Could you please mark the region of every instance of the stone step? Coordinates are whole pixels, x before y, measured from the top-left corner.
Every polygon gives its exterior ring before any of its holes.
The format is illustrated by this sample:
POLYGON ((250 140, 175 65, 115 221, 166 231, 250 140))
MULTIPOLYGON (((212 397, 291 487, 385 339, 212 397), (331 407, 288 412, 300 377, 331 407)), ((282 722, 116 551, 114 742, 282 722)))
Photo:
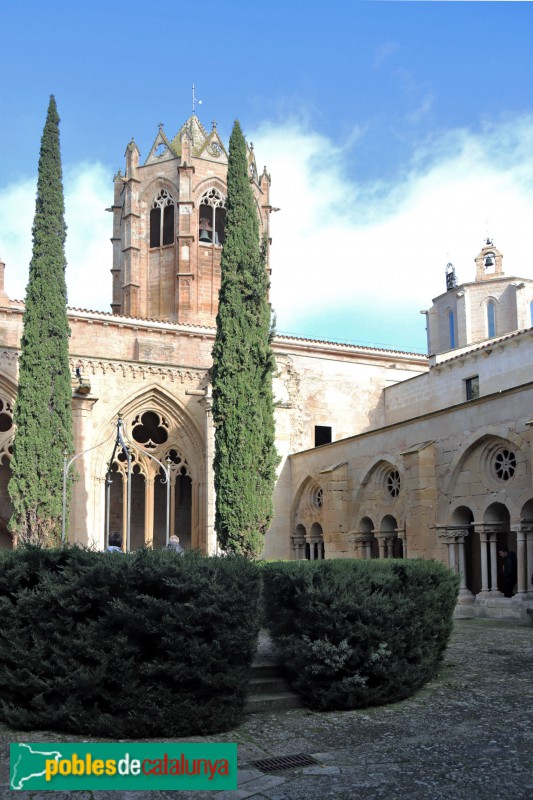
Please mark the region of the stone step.
POLYGON ((264 678, 266 679, 271 678, 284 677, 281 665, 279 663, 267 662, 254 662, 250 670, 250 678, 264 678))
POLYGON ((294 693, 290 685, 283 675, 278 674, 265 677, 266 676, 257 676, 254 672, 250 678, 248 684, 250 693, 255 695, 258 694, 268 693, 272 694, 283 693, 294 693))
POLYGON ((257 713, 301 707, 302 703, 300 698, 292 689, 279 662, 271 659, 267 660, 259 659, 251 666, 248 683, 248 694, 246 706, 246 713, 257 713))
POLYGON ((245 712, 249 714, 256 713, 263 713, 272 711, 285 710, 302 707, 302 703, 301 698, 296 694, 291 692, 273 693, 261 693, 255 694, 249 694, 246 701, 245 712))

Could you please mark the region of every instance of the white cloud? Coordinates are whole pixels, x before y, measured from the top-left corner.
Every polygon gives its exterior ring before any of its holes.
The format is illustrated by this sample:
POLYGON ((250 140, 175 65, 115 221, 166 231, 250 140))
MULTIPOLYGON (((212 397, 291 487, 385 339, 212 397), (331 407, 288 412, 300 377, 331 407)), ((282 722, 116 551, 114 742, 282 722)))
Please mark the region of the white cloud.
POLYGON ((508 120, 476 134, 464 130, 447 133, 422 146, 414 153, 410 169, 395 183, 365 184, 352 177, 347 153, 322 136, 306 130, 295 121, 284 126, 266 124, 253 135, 256 153, 261 153, 272 175, 271 202, 282 210, 272 216, 272 302, 277 311, 279 330, 293 330, 306 322, 311 334, 313 314, 331 310, 333 331, 335 309, 374 307, 376 314, 383 313, 384 340, 393 341, 392 334, 386 332, 388 308, 403 306, 407 315, 429 306, 432 298, 445 290, 444 270, 448 261, 453 261, 460 281, 474 280, 474 260, 488 232, 504 255, 505 274, 533 278, 529 233, 533 214, 533 118, 508 120))
MULTIPOLYGON (((68 296, 70 306, 110 311, 111 293, 111 277, 109 271, 111 266, 112 254, 110 241, 112 220, 105 207, 111 205, 113 188, 110 173, 100 164, 81 163, 65 171, 64 181, 67 233, 66 249, 68 296)), ((0 194, 0 255, 6 264, 5 287, 8 296, 14 299, 24 299, 32 248, 31 233, 35 209, 36 177, 5 187, 0 194)))
POLYGON ((13 299, 23 299, 25 294, 32 245, 31 240, 31 230, 35 207, 35 201, 36 181, 28 179, 19 183, 10 185, 2 189, 0 193, 0 258, 6 263, 5 286, 8 295, 13 299))

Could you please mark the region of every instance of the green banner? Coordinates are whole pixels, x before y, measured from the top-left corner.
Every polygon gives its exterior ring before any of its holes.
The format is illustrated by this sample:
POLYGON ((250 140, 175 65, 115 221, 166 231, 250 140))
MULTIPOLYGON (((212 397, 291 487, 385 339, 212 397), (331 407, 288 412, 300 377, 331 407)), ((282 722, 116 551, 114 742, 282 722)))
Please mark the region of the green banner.
POLYGON ((10 745, 10 789, 24 791, 41 790, 175 790, 233 790, 237 788, 237 744, 233 743, 67 743, 54 743, 18 743, 10 745))

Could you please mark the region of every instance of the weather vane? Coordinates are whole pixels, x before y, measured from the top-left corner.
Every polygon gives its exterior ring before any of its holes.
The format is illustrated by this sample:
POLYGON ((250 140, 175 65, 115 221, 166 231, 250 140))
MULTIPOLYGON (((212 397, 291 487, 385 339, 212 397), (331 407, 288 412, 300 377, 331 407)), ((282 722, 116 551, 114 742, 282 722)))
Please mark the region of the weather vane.
POLYGON ((193 83, 192 88, 192 114, 195 115, 195 106, 197 102, 199 106, 200 105, 201 105, 203 101, 196 98, 195 91, 195 86, 193 83))

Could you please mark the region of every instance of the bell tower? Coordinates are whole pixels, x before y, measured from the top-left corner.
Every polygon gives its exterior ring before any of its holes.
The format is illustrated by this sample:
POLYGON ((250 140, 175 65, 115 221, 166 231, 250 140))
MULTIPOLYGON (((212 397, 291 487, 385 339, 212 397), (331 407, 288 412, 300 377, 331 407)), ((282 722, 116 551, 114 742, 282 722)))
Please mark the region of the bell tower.
POLYGON ((516 277, 506 277, 503 271, 503 255, 494 245, 492 239, 487 239, 475 259, 476 271, 475 281, 458 284, 453 265, 449 263, 446 269, 446 292, 433 299, 433 305, 427 312, 428 354, 434 356, 453 357, 453 351, 505 335, 531 326, 533 306, 533 280, 516 277))
POLYGON ((484 281, 491 280, 502 277, 504 275, 502 266, 503 256, 501 252, 495 248, 492 239, 487 238, 484 245, 475 260, 476 266, 476 281, 484 281))
MULTIPOLYGON (((125 175, 119 171, 114 180, 113 224, 113 297, 111 306, 114 314, 215 327, 220 285, 220 265, 224 236, 228 153, 213 121, 210 133, 204 127, 194 112, 172 138, 168 138, 161 123, 144 164, 140 165, 140 151, 133 140, 127 145, 125 175)), ((261 233, 269 244, 270 178, 265 168, 259 176, 252 144, 248 148, 249 178, 256 201, 261 233)), ((267 268, 269 268, 269 255, 267 246, 267 268)))

